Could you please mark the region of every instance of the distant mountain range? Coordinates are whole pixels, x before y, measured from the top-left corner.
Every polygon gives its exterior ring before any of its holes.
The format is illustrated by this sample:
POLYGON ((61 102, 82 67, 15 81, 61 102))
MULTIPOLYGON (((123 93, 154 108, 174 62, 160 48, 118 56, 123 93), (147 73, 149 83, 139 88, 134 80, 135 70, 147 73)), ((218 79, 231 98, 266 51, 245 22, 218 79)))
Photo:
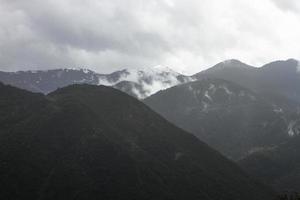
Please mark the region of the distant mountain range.
POLYGON ((108 74, 100 74, 87 69, 62 69, 38 71, 0 72, 0 81, 8 84, 34 92, 49 93, 59 88, 74 84, 86 84, 110 86, 127 93, 139 99, 143 99, 157 92, 180 84, 207 78, 214 78, 221 79, 233 82, 257 92, 269 93, 270 94, 276 93, 293 100, 300 102, 300 75, 299 61, 292 59, 284 61, 276 61, 259 68, 253 67, 236 60, 228 60, 218 64, 206 70, 191 76, 187 76, 176 72, 167 67, 162 66, 134 69, 126 69, 108 74))
POLYGON ((8 72, 0 72, 0 81, 24 89, 35 92, 40 92, 46 94, 51 92, 59 88, 74 84, 82 84, 101 85, 110 86, 125 92, 137 98, 142 99, 155 93, 160 90, 164 89, 183 83, 193 81, 192 77, 185 76, 165 67, 158 66, 152 68, 130 69, 126 69, 108 74, 99 74, 87 69, 61 69, 41 71, 30 71, 8 72))
POLYGON ((217 200, 272 200, 274 196, 272 190, 248 176, 239 167, 205 144, 192 135, 176 127, 155 113, 141 102, 115 89, 103 86, 75 85, 60 89, 47 95, 32 93, 27 91, 4 85, 0 83, 0 177, 1 199, 19 199, 46 200, 55 199, 60 200, 71 199, 88 200, 86 199, 127 200, 137 199, 144 200, 186 199, 217 200))

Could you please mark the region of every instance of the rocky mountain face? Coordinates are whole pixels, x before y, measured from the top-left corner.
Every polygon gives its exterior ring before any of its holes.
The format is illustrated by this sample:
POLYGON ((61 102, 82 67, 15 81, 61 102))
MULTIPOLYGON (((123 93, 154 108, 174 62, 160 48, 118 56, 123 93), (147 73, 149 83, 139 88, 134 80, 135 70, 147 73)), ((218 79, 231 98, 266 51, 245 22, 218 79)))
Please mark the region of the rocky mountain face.
POLYGON ((110 74, 99 74, 90 70, 84 69, 62 69, 42 71, 30 71, 8 72, 0 72, 0 81, 14 86, 34 92, 49 93, 59 88, 74 84, 83 84, 100 85, 111 86, 127 93, 137 98, 142 99, 161 90, 183 83, 188 82, 193 80, 193 78, 179 74, 166 67, 158 66, 153 68, 127 69, 114 72, 110 74))
POLYGON ((268 96, 262 96, 246 88, 240 86, 231 82, 214 79, 205 79, 203 80, 189 83, 178 86, 159 92, 144 100, 145 103, 157 112, 173 123, 193 134, 230 158, 236 160, 258 149, 278 144, 290 138, 300 134, 300 111, 300 106, 287 100, 272 98, 268 96))
POLYGON ((47 95, 33 93, 6 85, 0 84, 0 175, 1 199, 59 199, 77 199, 81 200, 92 199, 156 199, 161 200, 165 199, 242 200, 264 200, 273 199, 273 192, 267 187, 257 182, 244 173, 239 167, 205 144, 192 135, 176 127, 155 113, 142 103, 135 99, 115 89, 103 86, 75 85, 60 89, 47 95))

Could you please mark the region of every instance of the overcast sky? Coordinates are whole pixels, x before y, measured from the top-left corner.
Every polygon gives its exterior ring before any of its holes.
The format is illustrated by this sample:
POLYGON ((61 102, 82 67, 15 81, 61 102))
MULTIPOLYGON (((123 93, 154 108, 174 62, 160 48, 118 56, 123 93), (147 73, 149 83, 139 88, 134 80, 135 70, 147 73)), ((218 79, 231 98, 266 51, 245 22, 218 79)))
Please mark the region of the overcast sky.
POLYGON ((274 60, 292 58, 300 59, 300 0, 295 0, 0 0, 0 70, 11 71, 33 69, 45 69, 65 67, 86 67, 99 72, 109 72, 119 69, 131 67, 164 65, 181 72, 189 74, 200 71, 210 66, 226 59, 235 58, 252 65, 258 66, 274 60))

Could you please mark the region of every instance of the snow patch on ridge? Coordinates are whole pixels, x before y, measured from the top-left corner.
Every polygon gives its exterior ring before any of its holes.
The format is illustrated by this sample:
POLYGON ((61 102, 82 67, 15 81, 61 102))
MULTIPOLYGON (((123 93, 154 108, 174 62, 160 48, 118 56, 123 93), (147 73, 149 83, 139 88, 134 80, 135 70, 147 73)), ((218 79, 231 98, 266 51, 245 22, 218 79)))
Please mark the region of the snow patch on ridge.
POLYGON ((300 125, 296 124, 299 122, 296 120, 292 120, 288 125, 288 134, 291 138, 292 137, 296 135, 299 135, 300 133, 300 125))
POLYGON ((208 90, 207 92, 206 90, 204 96, 211 101, 212 101, 212 100, 211 96, 208 94, 208 90))
POLYGON ((297 73, 300 73, 300 61, 298 61, 297 69, 297 73))
POLYGON ((219 87, 225 90, 225 91, 228 95, 232 95, 234 93, 232 92, 224 85, 223 85, 219 87))
POLYGON ((213 95, 215 93, 217 89, 215 85, 214 84, 210 84, 209 88, 208 88, 211 92, 212 90, 213 95))
POLYGON ((280 107, 274 104, 272 104, 273 109, 273 113, 274 112, 277 114, 282 114, 283 113, 283 109, 280 107))

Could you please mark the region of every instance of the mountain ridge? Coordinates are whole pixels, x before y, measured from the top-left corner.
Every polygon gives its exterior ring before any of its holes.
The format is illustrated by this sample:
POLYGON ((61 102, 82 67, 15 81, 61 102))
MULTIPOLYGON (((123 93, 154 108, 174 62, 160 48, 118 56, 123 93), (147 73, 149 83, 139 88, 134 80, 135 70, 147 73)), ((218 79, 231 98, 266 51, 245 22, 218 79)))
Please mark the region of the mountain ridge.
MULTIPOLYGON (((35 92, 39 92, 47 94, 57 89, 58 88, 74 84, 78 84, 82 83, 94 85, 104 85, 118 88, 118 84, 121 82, 125 83, 125 82, 134 82, 138 88, 134 88, 130 91, 127 91, 133 96, 139 98, 144 98, 160 90, 185 82, 191 81, 192 78, 185 76, 165 67, 157 66, 159 67, 135 69, 125 69, 113 72, 109 74, 100 74, 88 69, 81 69, 71 68, 47 70, 43 71, 41 70, 29 71, 7 72, 0 72, 0 81, 8 84, 35 92)), ((127 88, 133 85, 128 85, 127 88)))
POLYGON ((300 89, 296 86, 300 85, 299 61, 294 59, 290 59, 286 60, 282 60, 276 61, 266 64, 261 67, 256 68, 242 63, 243 67, 236 68, 231 68, 230 62, 226 64, 229 66, 220 68, 215 67, 219 65, 224 65, 224 63, 220 63, 213 67, 209 69, 193 75, 194 79, 213 78, 222 79, 227 80, 233 82, 257 92, 262 93, 267 93, 271 95, 280 95, 294 101, 300 102, 300 89))
POLYGON ((246 64, 236 59, 231 59, 219 63, 210 68, 190 76, 188 76, 178 73, 167 67, 161 66, 150 67, 150 68, 145 67, 130 69, 125 69, 106 74, 97 73, 88 69, 72 68, 41 71, 42 70, 10 72, 0 72, 0 81, 31 91, 36 92, 48 93, 57 89, 68 85, 84 83, 86 84, 111 86, 129 94, 139 99, 143 99, 161 90, 185 83, 205 78, 212 78, 228 80, 255 91, 273 93, 287 97, 290 99, 300 102, 300 89, 295 87, 300 84, 299 61, 294 59, 274 61, 258 68, 246 64))

